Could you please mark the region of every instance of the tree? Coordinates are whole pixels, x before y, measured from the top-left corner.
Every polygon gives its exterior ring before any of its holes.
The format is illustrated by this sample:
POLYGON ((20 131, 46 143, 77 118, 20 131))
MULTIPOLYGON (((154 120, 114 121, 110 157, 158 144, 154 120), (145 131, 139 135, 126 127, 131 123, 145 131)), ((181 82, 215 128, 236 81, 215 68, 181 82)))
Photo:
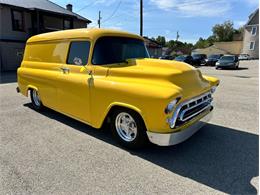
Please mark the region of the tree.
POLYGON ((193 44, 184 42, 184 43, 180 41, 175 40, 171 40, 167 42, 166 45, 171 51, 172 56, 173 54, 176 55, 176 53, 180 52, 184 54, 190 54, 193 48, 193 44))
POLYGON ((207 38, 207 39, 209 46, 213 45, 214 43, 215 41, 216 43, 216 36, 212 35, 207 38))
POLYGON ((211 36, 207 39, 203 39, 201 36, 199 39, 194 46, 196 47, 194 48, 205 48, 210 46, 213 45, 214 41, 214 37, 212 36, 211 36))
POLYGON ((243 34, 244 30, 244 27, 241 27, 237 29, 234 29, 234 34, 243 34))
POLYGON ((164 36, 158 36, 156 39, 157 42, 164 47, 166 44, 166 40, 164 36))
POLYGON ((216 37, 216 41, 223 41, 227 42, 228 41, 232 41, 233 39, 234 30, 233 26, 233 22, 231 21, 227 21, 222 24, 216 24, 212 29, 213 35, 216 37))

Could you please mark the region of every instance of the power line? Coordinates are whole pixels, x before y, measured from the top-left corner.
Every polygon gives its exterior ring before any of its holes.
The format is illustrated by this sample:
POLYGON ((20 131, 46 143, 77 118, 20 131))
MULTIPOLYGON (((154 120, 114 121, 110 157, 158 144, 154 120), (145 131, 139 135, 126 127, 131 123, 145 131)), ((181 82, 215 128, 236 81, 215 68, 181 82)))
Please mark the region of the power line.
POLYGON ((89 7, 95 4, 96 1, 95 0, 90 3, 84 6, 77 11, 78 12, 80 12, 89 7))
POLYGON ((111 19, 115 14, 118 10, 122 2, 122 0, 120 0, 120 1, 115 9, 110 16, 103 21, 103 23, 111 19))

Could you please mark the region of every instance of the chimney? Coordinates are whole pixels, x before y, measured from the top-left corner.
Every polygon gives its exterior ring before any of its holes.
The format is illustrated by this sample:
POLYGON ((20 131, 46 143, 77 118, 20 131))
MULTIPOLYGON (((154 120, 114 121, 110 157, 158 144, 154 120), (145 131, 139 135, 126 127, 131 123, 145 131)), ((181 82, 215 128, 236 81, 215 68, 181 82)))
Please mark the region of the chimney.
POLYGON ((67 10, 72 12, 72 8, 73 8, 72 4, 67 4, 66 7, 67 10))

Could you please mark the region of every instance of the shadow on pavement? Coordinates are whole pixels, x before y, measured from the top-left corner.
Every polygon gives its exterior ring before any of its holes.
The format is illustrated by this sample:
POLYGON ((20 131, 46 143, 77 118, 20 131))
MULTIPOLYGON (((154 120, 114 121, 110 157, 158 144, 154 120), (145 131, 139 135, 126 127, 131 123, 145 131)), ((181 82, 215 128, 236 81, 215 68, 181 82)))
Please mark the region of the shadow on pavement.
POLYGON ((238 69, 226 68, 219 68, 222 70, 237 71, 247 70, 250 68, 244 67, 239 67, 238 69))
MULTIPOLYGON (((153 145, 143 149, 135 151, 129 151, 130 153, 155 164, 174 173, 188 178, 217 190, 230 194, 257 194, 256 190, 250 183, 250 181, 253 177, 258 176, 259 170, 259 154, 258 143, 259 145, 258 135, 253 134, 226 127, 210 124, 208 124, 197 133, 184 143, 175 146, 167 147, 161 147, 153 145)), ((50 118, 58 121, 87 134, 117 147, 120 147, 113 139, 109 131, 103 131, 97 130, 80 122, 48 109, 47 109, 41 113, 50 118)), ((32 108, 30 104, 25 104, 24 106, 32 108)))
POLYGON ((17 75, 16 71, 11 71, 9 72, 0 72, 0 84, 12 83, 17 82, 17 75))

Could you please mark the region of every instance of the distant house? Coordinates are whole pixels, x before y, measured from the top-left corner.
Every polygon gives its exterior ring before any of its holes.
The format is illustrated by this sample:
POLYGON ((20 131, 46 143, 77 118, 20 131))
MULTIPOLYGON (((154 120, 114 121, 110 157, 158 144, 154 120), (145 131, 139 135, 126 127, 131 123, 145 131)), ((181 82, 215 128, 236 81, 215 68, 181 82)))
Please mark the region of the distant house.
POLYGON ((192 51, 192 54, 204 54, 208 55, 217 54, 228 54, 239 55, 241 53, 243 46, 243 41, 234 41, 230 42, 216 42, 211 46, 206 48, 200 49, 196 49, 192 51))
POLYGON ((244 54, 248 54, 253 58, 259 59, 259 9, 256 10, 256 11, 249 16, 249 20, 248 21, 244 27, 244 37, 242 53, 244 54))
POLYGON ((168 47, 162 47, 162 56, 165 56, 170 54, 172 50, 168 47))
POLYGON ((162 48, 163 48, 157 41, 147 38, 149 37, 144 37, 145 41, 145 44, 151 57, 154 58, 158 58, 162 56, 162 48))
POLYGON ((0 0, 0 72, 7 71, 16 70, 20 63, 22 59, 24 49, 26 40, 31 36, 41 33, 67 29, 82 28, 86 28, 91 21, 77 14, 72 11, 72 5, 68 4, 66 8, 64 8, 48 0, 0 0))

